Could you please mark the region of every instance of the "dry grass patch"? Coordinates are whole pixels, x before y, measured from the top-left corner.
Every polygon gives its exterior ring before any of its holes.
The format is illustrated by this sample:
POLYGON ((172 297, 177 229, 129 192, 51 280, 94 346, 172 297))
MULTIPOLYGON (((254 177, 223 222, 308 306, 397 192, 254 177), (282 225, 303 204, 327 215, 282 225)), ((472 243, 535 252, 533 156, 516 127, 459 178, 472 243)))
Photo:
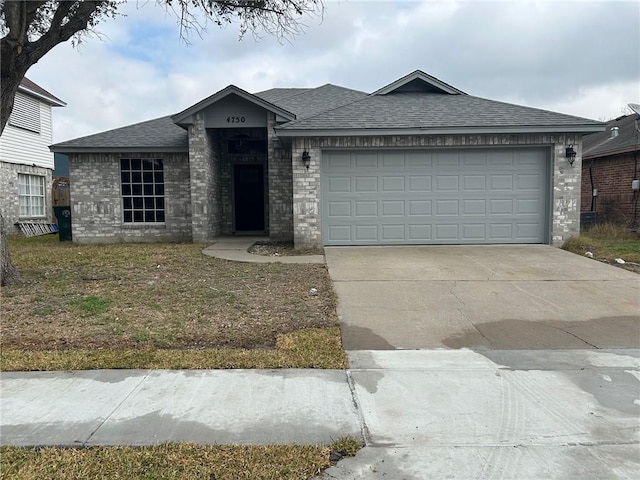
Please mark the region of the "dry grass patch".
POLYGON ((594 259, 598 260, 630 270, 640 274, 640 234, 629 230, 624 227, 612 224, 602 224, 595 226, 578 236, 572 237, 563 244, 562 248, 568 251, 582 255, 588 252, 592 253, 594 259), (628 263, 622 264, 616 264, 615 258, 621 258, 628 263))
POLYGON ((137 448, 127 447, 96 447, 81 449, 43 448, 39 449, 17 448, 2 448, 2 466, 0 478, 27 480, 55 479, 64 480, 75 480, 93 478, 146 479, 201 479, 214 480, 265 479, 307 479, 319 473, 330 465, 328 447, 318 446, 207 446, 188 444, 166 444, 157 446, 137 448))
POLYGON ((121 368, 178 365, 185 365, 177 368, 219 368, 212 365, 247 366, 239 359, 248 354, 232 349, 248 349, 260 359, 256 364, 292 366, 299 360, 306 366, 336 365, 335 342, 329 342, 330 348, 325 353, 317 342, 326 342, 326 336, 339 339, 335 297, 325 265, 250 264, 226 261, 201 255, 202 244, 139 244, 81 245, 58 242, 56 236, 29 238, 13 237, 9 241, 12 259, 28 283, 2 288, 2 337, 0 342, 6 367, 21 355, 31 358, 35 364, 85 365, 77 368, 121 368), (314 344, 310 354, 303 359, 299 347, 275 348, 277 340, 282 344, 300 341, 314 344), (287 335, 299 331, 311 332, 297 337, 287 335), (317 332, 327 328, 326 335, 317 332))
POLYGON ((268 369, 275 368, 318 368, 343 369, 347 368, 347 358, 341 344, 340 330, 336 327, 329 328, 302 330, 278 336, 274 349, 221 349, 179 350, 154 349, 100 350, 77 349, 73 350, 37 350, 33 351, 10 348, 3 349, 0 353, 0 371, 40 371, 106 369, 223 369, 246 368, 268 369))

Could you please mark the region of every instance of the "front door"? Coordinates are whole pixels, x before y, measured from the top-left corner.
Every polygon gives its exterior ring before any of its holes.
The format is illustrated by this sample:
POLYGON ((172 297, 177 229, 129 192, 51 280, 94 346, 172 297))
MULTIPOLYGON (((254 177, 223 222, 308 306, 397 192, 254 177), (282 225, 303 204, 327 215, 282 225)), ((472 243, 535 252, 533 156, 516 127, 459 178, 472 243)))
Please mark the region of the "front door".
POLYGON ((264 166, 257 164, 251 164, 247 165, 234 165, 234 194, 235 232, 264 232, 265 228, 264 172, 264 166))

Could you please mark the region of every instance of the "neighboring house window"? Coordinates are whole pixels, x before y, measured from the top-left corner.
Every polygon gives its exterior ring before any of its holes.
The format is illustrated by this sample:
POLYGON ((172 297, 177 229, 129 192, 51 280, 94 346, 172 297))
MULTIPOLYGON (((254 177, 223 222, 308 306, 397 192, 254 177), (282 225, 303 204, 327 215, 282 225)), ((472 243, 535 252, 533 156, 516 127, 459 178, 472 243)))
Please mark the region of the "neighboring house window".
POLYGON ((9 119, 9 124, 13 126, 28 130, 33 132, 40 133, 41 129, 40 109, 40 105, 39 101, 31 97, 18 92, 15 97, 13 109, 9 119))
POLYGON ((164 180, 163 159, 132 159, 120 159, 121 175, 121 186, 123 201, 123 219, 125 223, 156 223, 165 221, 164 180))
POLYGON ((44 177, 42 176, 23 174, 18 174, 19 186, 19 217, 45 217, 45 194, 44 177))

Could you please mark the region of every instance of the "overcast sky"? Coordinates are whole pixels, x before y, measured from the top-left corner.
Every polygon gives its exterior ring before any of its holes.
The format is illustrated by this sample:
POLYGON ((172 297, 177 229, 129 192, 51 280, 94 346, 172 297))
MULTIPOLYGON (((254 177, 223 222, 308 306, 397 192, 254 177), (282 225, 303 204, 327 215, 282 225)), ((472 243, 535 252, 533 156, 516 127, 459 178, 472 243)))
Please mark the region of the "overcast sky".
POLYGON ((124 16, 98 25, 101 38, 89 38, 77 50, 66 44, 58 46, 28 71, 27 76, 67 103, 67 107, 54 109, 54 143, 178 112, 232 83, 252 93, 273 87, 312 87, 331 83, 370 93, 418 68, 472 95, 600 120, 619 117, 628 103, 640 103, 640 1, 436 1, 430 0, 401 2, 326 0, 323 18, 304 17, 305 32, 286 43, 266 36, 257 41, 250 35, 239 41, 236 24, 222 29, 211 25, 201 38, 193 34, 190 46, 180 41, 176 18, 151 1, 130 2, 119 9, 124 16))

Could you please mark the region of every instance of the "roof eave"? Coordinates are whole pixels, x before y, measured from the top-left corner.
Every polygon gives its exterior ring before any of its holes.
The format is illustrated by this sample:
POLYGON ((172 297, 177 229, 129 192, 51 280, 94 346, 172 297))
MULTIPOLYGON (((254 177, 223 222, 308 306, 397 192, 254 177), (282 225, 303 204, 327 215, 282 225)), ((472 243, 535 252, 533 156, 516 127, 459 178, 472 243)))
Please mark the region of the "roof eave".
POLYGON ((385 136, 408 135, 449 135, 472 134, 507 134, 530 133, 587 133, 604 131, 604 126, 598 125, 557 125, 555 126, 524 126, 502 127, 435 127, 413 128, 338 129, 299 129, 275 128, 277 135, 282 137, 339 136, 385 136))
POLYGON ((71 153, 188 153, 188 147, 88 147, 74 146, 52 145, 48 147, 51 152, 68 154, 71 153))
POLYGON ((24 92, 52 106, 56 106, 63 107, 67 105, 67 103, 59 99, 42 94, 31 89, 21 84, 18 88, 19 90, 24 92))
POLYGON ((640 151, 640 145, 636 145, 625 148, 619 149, 615 149, 608 151, 604 151, 592 153, 583 153, 583 159, 586 160, 603 157, 607 157, 617 155, 629 153, 638 152, 640 151))

